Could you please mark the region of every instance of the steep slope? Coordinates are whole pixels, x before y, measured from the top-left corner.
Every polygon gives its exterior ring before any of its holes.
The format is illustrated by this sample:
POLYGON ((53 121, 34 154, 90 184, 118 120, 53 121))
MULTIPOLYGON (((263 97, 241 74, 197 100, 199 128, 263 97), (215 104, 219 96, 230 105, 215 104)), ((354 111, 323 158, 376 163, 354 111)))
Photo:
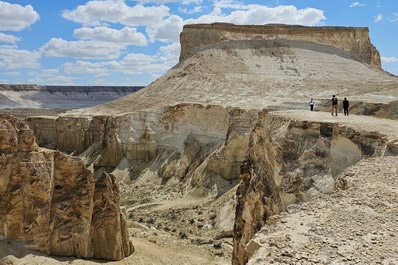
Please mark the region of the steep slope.
POLYGON ((116 87, 108 86, 54 86, 26 85, 12 85, 0 84, 0 109, 9 108, 50 108, 69 109, 89 107, 108 102, 138 91, 143 87, 136 87, 138 86, 124 87, 120 86, 116 87))
MULTIPOLYGON (((240 183, 237 192, 237 204, 234 231, 234 253, 233 264, 246 264, 253 251, 250 240, 262 227, 272 222, 271 216, 286 210, 287 205, 313 199, 323 194, 332 192, 335 180, 344 169, 355 164, 362 158, 367 158, 376 156, 397 156, 398 128, 398 122, 386 119, 353 115, 348 118, 338 118, 323 112, 307 112, 288 111, 260 115, 260 119, 251 134, 246 163, 242 167, 240 183)), ((377 171, 371 174, 377 175, 377 171)))
POLYGON ((280 25, 250 26, 238 26, 227 24, 213 24, 209 25, 186 25, 181 35, 181 61, 163 76, 139 92, 101 106, 90 109, 90 113, 123 113, 183 102, 193 102, 226 106, 236 106, 242 108, 261 108, 289 103, 299 105, 313 97, 318 99, 328 98, 333 94, 340 96, 346 96, 353 100, 369 102, 389 102, 398 99, 398 78, 381 70, 379 53, 370 42, 367 28, 319 27, 307 27, 280 25))

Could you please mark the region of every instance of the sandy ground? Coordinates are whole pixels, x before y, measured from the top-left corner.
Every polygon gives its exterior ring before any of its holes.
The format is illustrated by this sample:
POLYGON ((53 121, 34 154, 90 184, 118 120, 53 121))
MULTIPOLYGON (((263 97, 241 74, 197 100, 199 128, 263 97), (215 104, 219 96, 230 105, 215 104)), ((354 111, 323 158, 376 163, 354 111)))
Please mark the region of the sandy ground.
MULTIPOLYGON (((0 265, 12 265, 16 264, 21 265, 70 264, 80 265, 103 264, 101 263, 120 265, 167 265, 171 264, 182 265, 227 265, 231 262, 222 253, 224 252, 211 244, 198 245, 191 243, 189 239, 182 240, 175 236, 152 228, 140 227, 136 226, 129 230, 132 235, 131 239, 136 251, 130 256, 120 261, 86 260, 70 257, 60 257, 48 256, 42 253, 33 251, 25 248, 21 243, 9 241, 0 241, 0 265)), ((232 252, 232 246, 229 251, 232 252)))

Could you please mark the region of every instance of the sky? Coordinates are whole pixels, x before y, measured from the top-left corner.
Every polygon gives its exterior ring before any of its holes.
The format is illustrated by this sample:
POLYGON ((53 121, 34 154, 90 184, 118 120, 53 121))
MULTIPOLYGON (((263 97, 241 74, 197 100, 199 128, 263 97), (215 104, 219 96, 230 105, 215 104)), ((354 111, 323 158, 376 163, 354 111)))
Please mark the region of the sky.
POLYGON ((309 26, 344 26, 369 27, 372 42, 381 53, 383 69, 398 76, 398 0, 363 1, 343 0, 330 1, 324 0, 160 0, 101 0, 93 1, 71 0, 14 0, 4 1, 0 0, 0 83, 18 84, 65 85, 144 86, 155 80, 178 62, 179 52, 179 36, 184 24, 223 22, 260 25, 270 23, 298 24, 309 26))

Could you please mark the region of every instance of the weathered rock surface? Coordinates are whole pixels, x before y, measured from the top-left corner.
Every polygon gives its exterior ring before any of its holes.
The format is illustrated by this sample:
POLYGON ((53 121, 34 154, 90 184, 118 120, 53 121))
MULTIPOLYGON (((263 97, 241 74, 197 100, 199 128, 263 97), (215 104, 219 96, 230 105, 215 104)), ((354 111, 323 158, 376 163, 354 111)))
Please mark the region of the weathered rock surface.
POLYGON ((351 117, 349 121, 341 121, 336 118, 331 118, 329 113, 313 113, 278 112, 269 114, 263 113, 260 118, 250 137, 249 150, 246 163, 242 168, 241 180, 237 192, 238 202, 234 230, 234 253, 233 264, 245 264, 253 251, 249 241, 265 224, 274 222, 269 217, 284 211, 290 204, 309 200, 332 192, 336 177, 346 168, 357 163, 361 159, 375 156, 394 155, 387 152, 396 143, 398 122, 373 118, 360 119, 358 115, 351 117))
POLYGON ((131 254, 134 250, 129 242, 125 221, 120 211, 119 192, 114 177, 105 173, 98 180, 94 180, 93 173, 87 169, 81 159, 67 155, 62 152, 39 148, 35 141, 33 133, 26 125, 7 115, 0 115, 0 162, 1 166, 0 175, 0 235, 3 239, 23 241, 28 242, 30 248, 42 251, 51 255, 119 260, 131 254))
POLYGON ((397 238, 398 202, 398 157, 367 158, 346 170, 339 176, 337 192, 330 195, 324 195, 319 199, 289 207, 286 212, 272 217, 274 224, 263 227, 248 244, 249 253, 251 257, 248 264, 252 265, 257 264, 396 264, 398 260, 397 238))
POLYGON ((210 48, 214 45, 222 42, 242 40, 278 40, 282 39, 308 41, 331 45, 356 54, 366 61, 370 64, 381 68, 380 54, 370 42, 369 33, 369 29, 364 27, 360 28, 350 27, 307 27, 295 25, 285 25, 271 24, 262 26, 248 25, 243 26, 225 23, 215 23, 213 24, 207 24, 185 25, 182 33, 180 37, 181 45, 181 50, 180 61, 196 53, 201 50, 210 48))

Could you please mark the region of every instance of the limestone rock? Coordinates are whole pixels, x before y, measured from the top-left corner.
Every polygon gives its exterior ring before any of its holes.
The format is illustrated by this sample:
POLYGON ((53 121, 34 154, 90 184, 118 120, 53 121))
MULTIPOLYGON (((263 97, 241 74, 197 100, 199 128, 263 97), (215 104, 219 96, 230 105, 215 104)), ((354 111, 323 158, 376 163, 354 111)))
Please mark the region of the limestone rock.
POLYGON ((265 40, 282 39, 314 41, 335 46, 355 53, 360 56, 370 64, 381 68, 381 62, 379 53, 370 41, 368 28, 340 27, 306 27, 295 25, 278 25, 272 24, 259 26, 253 25, 237 25, 225 23, 215 23, 211 24, 185 25, 180 37, 181 41, 181 50, 180 61, 209 46, 222 42, 253 39, 253 35, 258 39, 265 40))
POLYGON ((40 148, 36 144, 33 133, 25 124, 21 123, 11 116, 1 115, 0 120, 0 187, 0 236, 6 239, 28 241, 30 248, 39 250, 51 255, 66 256, 73 256, 87 258, 100 258, 112 260, 119 260, 131 254, 133 249, 130 243, 126 224, 120 209, 120 203, 118 187, 113 177, 105 174, 99 180, 94 180, 92 172, 87 169, 81 159, 56 151, 40 148))
MULTIPOLYGON (((381 156, 389 144, 388 135, 367 131, 370 129, 357 127, 352 120, 350 125, 330 122, 319 122, 315 119, 300 119, 293 111, 286 115, 260 113, 258 122, 251 134, 246 163, 242 166, 240 183, 237 192, 237 206, 234 230, 234 252, 233 264, 245 264, 253 253, 251 245, 248 245, 251 239, 267 222, 270 216, 281 213, 286 210, 289 204, 305 201, 333 192, 335 187, 335 180, 346 168, 355 164, 363 157, 381 156)), ((338 186, 344 186, 340 179, 338 186)), ((323 116, 329 115, 326 112, 323 116)))

